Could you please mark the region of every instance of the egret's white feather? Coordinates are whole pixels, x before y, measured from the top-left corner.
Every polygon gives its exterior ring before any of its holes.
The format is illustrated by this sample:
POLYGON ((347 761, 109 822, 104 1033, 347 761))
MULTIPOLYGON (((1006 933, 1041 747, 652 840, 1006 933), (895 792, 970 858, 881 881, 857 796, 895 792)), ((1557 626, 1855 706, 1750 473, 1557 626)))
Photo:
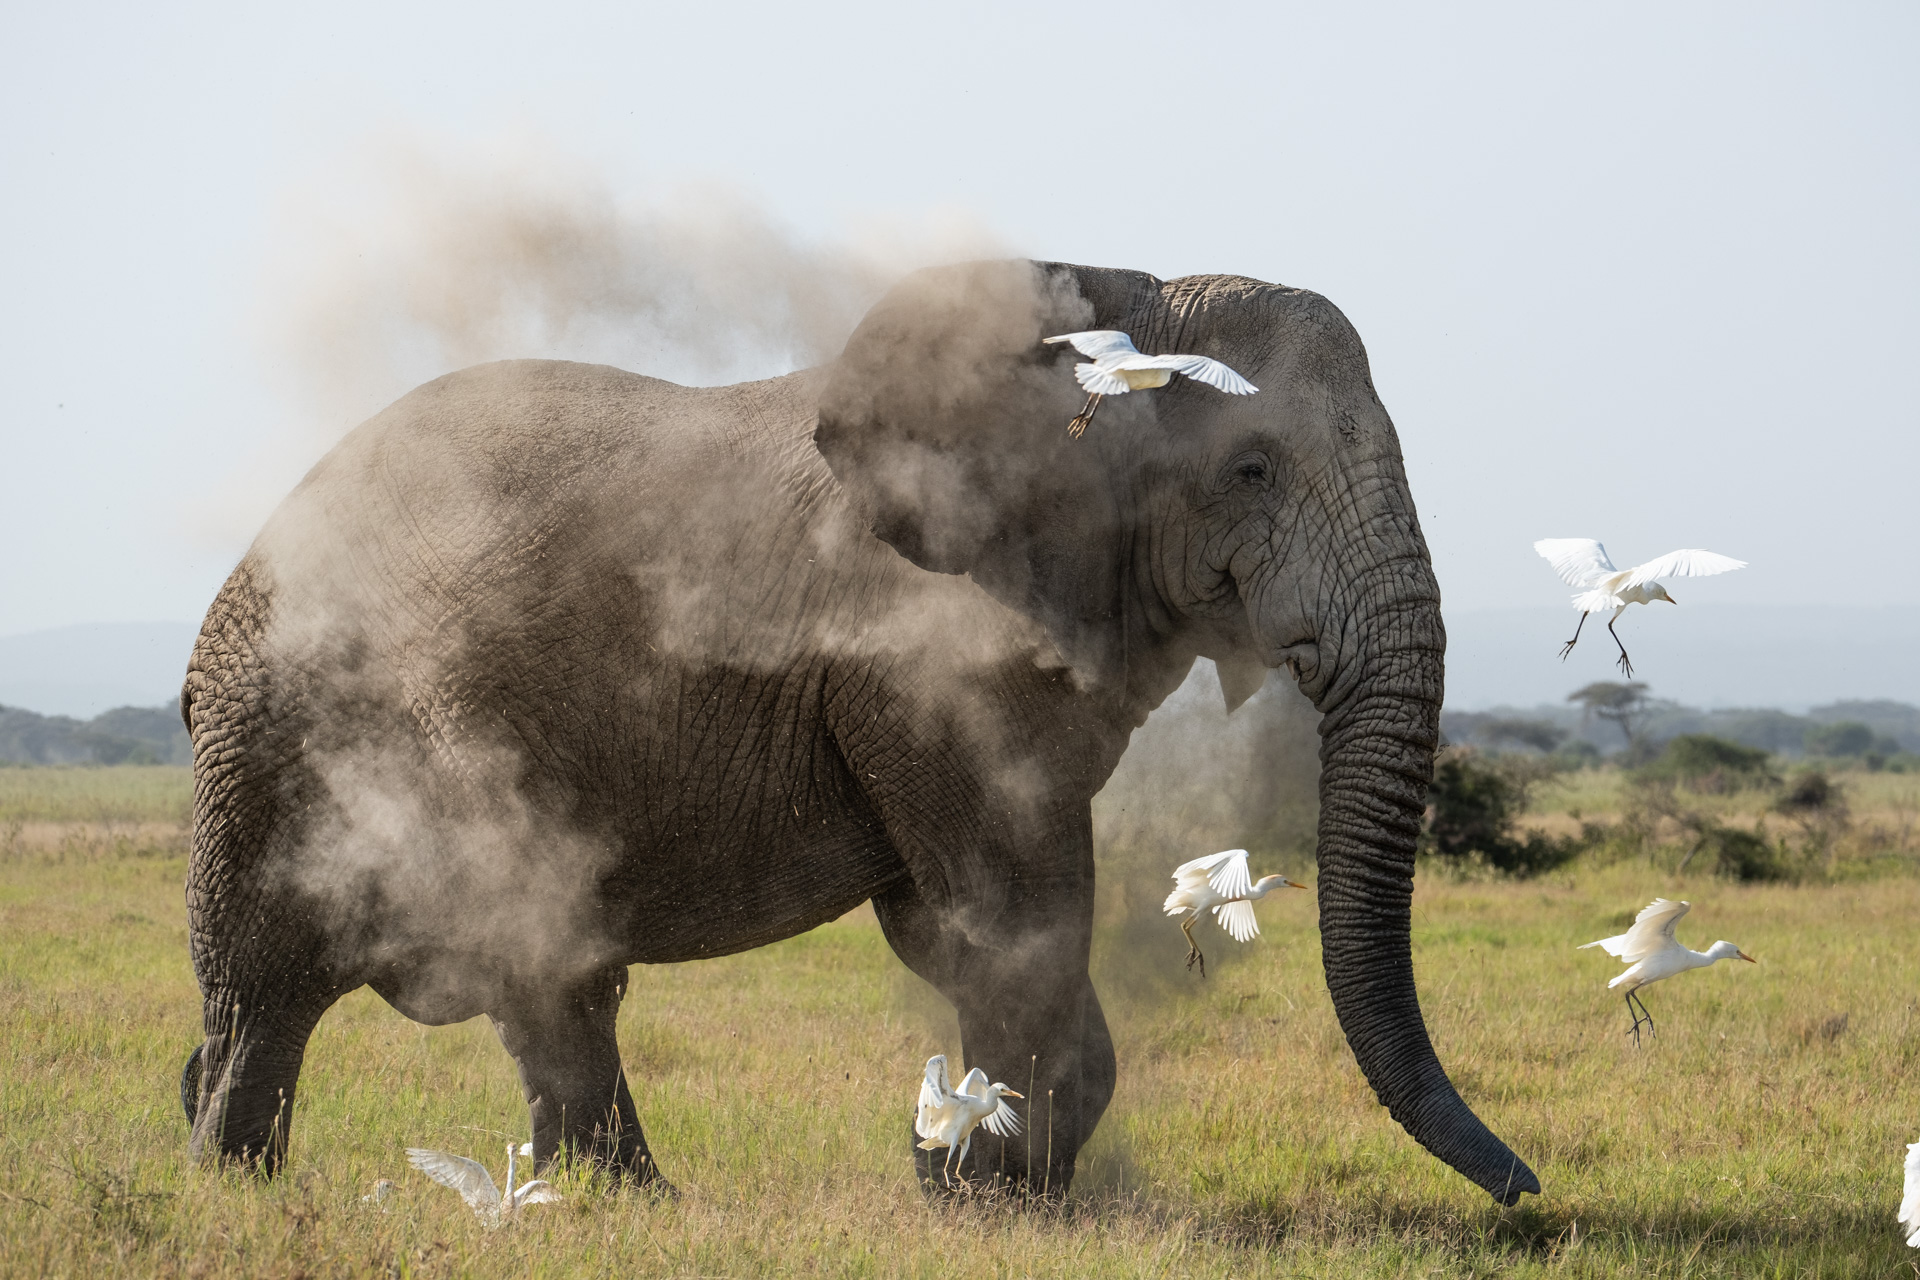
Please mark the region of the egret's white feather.
POLYGON ((557 1203, 561 1202, 563 1196, 546 1180, 533 1180, 525 1183, 514 1195, 516 1207, 530 1204, 557 1203))
POLYGON ((1904 1192, 1897 1221, 1908 1229, 1907 1244, 1911 1247, 1920 1248, 1920 1143, 1908 1144, 1904 1168, 1904 1192))
POLYGON ((1228 394, 1242 395, 1253 394, 1258 388, 1224 363, 1207 357, 1195 355, 1160 356, 1157 359, 1168 362, 1154 367, 1170 367, 1183 375, 1211 386, 1228 394))
POLYGON ((1602 612, 1606 610, 1625 607, 1626 602, 1605 587, 1599 587, 1592 590, 1577 594, 1572 599, 1573 607, 1584 613, 1602 612))
POLYGON ((980 1122, 992 1133, 1003 1138, 1018 1136, 1022 1131, 1021 1121, 1016 1111, 1005 1099, 1001 1099, 993 1112, 980 1122))
POLYGON ((916 1108, 916 1133, 923 1138, 931 1138, 938 1123, 941 1109, 947 1104, 952 1092, 948 1086, 947 1061, 944 1055, 934 1055, 927 1062, 916 1108))
POLYGON ((1241 897, 1250 891, 1252 882, 1248 866, 1249 851, 1243 849, 1232 849, 1211 856, 1207 879, 1219 896, 1230 899, 1241 897))
POLYGON ((1238 942, 1245 943, 1260 934, 1252 902, 1242 900, 1228 903, 1214 909, 1218 925, 1238 942))
POLYGON ((1548 560, 1555 573, 1571 587, 1591 587, 1606 575, 1617 572, 1600 541, 1587 538, 1549 538, 1536 541, 1533 546, 1537 553, 1548 560))
POLYGON ((1657 898, 1638 913, 1633 924, 1626 933, 1586 944, 1579 949, 1597 947, 1630 965, 1636 964, 1657 952, 1676 944, 1675 932, 1679 921, 1690 909, 1690 902, 1657 898))
POLYGON ((498 1209, 501 1203, 500 1193, 484 1166, 473 1160, 437 1150, 408 1148, 406 1153, 412 1166, 437 1182, 457 1191, 468 1206, 478 1212, 498 1209))
POLYGON ((1102 395, 1117 395, 1127 393, 1131 388, 1125 380, 1109 370, 1096 364, 1082 363, 1075 366, 1075 375, 1081 386, 1090 393, 1102 395))
POLYGON ((1097 360, 1103 357, 1138 354, 1137 349, 1127 334, 1121 331, 1109 330, 1095 330, 1071 333, 1047 338, 1042 341, 1048 344, 1069 343, 1081 354, 1097 360))
POLYGON ((1701 549, 1684 549, 1671 552, 1632 568, 1616 590, 1647 584, 1661 578, 1681 576, 1710 576, 1746 567, 1746 562, 1701 549))

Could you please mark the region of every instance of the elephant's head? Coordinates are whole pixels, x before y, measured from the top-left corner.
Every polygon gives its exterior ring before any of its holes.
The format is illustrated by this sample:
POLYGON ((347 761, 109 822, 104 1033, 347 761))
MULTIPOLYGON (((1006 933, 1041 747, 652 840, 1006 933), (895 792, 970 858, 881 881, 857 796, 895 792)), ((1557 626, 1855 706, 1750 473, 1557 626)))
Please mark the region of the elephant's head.
POLYGON ((1409 947, 1413 854, 1437 741, 1445 642, 1436 581, 1408 488, 1395 429, 1374 390, 1362 341, 1334 305, 1310 292, 1220 275, 1164 282, 1143 273, 1018 262, 973 264, 919 273, 894 289, 864 320, 823 382, 816 444, 881 537, 925 569, 970 575, 999 599, 1043 621, 1066 657, 1092 684, 1143 716, 1201 653, 1217 661, 1230 705, 1250 694, 1270 667, 1288 666, 1323 715, 1318 853, 1323 958, 1335 1009, 1358 1062, 1390 1113, 1426 1147, 1507 1204, 1540 1187, 1533 1173, 1465 1106, 1435 1057, 1418 1006, 1409 947), (1181 377, 1163 388, 1111 398, 1081 440, 1065 430, 1083 398, 1070 369, 1081 356, 1042 337, 1092 328, 1124 330, 1142 351, 1196 353, 1222 360, 1260 387, 1254 396, 1229 396, 1181 377))

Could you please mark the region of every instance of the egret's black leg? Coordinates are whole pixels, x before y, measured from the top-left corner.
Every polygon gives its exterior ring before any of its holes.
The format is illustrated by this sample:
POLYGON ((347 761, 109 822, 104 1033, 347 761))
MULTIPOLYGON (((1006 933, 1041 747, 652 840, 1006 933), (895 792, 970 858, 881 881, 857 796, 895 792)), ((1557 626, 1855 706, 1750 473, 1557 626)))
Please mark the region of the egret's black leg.
POLYGON ((1576 644, 1584 624, 1587 613, 1583 612, 1576 628, 1575 636, 1567 642, 1560 651, 1560 655, 1564 661, 1576 644))
POLYGON ((1629 1034, 1633 1037, 1636 1047, 1640 1045, 1639 1030, 1639 1017, 1637 1012, 1634 1008, 1632 993, 1628 992, 1625 997, 1626 1005, 1633 1020, 1629 1034))
POLYGON ((1081 411, 1070 422, 1068 426, 1069 435, 1079 438, 1090 424, 1103 398, 1100 393, 1090 393, 1086 402, 1081 411))
POLYGON ((1606 626, 1620 650, 1620 655, 1617 665, 1630 680, 1634 672, 1628 654, 1613 627, 1613 622, 1611 618, 1606 626))
POLYGON ((1633 997, 1639 1006, 1640 1014, 1648 1029, 1649 1034, 1657 1039, 1657 1030, 1650 1012, 1646 1009, 1643 998, 1639 997, 1636 992, 1633 997))

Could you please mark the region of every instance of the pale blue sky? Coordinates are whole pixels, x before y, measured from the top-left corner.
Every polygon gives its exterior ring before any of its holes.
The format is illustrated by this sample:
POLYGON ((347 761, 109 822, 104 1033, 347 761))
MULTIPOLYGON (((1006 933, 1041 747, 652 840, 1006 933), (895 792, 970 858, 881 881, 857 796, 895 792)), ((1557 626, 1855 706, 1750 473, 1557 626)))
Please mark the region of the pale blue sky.
POLYGON ((292 15, 264 5, 9 6, 0 43, 0 517, 0 634, 106 619, 198 619, 261 511, 349 420, 313 427, 273 342, 284 264, 313 250, 298 205, 316 182, 351 187, 370 141, 400 136, 452 155, 494 155, 503 138, 550 151, 624 195, 691 180, 727 183, 805 237, 842 235, 850 220, 960 210, 1017 252, 1161 273, 1228 271, 1309 287, 1338 302, 1369 342, 1377 384, 1398 424, 1450 610, 1556 605, 1565 593, 1528 546, 1538 536, 1600 536, 1623 562, 1699 544, 1753 561, 1753 569, 1691 587, 1696 602, 1920 602, 1913 573, 1920 439, 1913 370, 1920 367, 1920 8, 1913 5, 1408 5, 526 5, 329 3, 292 15))

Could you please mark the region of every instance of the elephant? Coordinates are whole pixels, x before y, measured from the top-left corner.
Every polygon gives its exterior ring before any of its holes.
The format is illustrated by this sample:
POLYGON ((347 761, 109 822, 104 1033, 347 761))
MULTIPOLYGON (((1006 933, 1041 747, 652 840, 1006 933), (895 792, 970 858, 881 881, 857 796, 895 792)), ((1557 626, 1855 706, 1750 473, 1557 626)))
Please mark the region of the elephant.
POLYGON ((730 954, 800 934, 869 901, 896 956, 955 1005, 967 1064, 1055 1097, 1050 1163, 1037 1170, 980 1133, 963 1174, 1006 1168, 1012 1190, 1061 1194, 1116 1085, 1115 1049, 1088 973, 1096 865, 1089 808, 1135 730, 1204 655, 1215 662, 1229 710, 1284 668, 1321 715, 1317 892, 1326 979, 1343 1034, 1380 1101, 1412 1137, 1506 1205, 1540 1188, 1532 1171, 1463 1103, 1434 1054, 1418 1003, 1409 948, 1413 857, 1438 737, 1445 643, 1439 593, 1393 429, 1354 327, 1320 294, 1229 275, 1185 278, 1018 259, 929 268, 897 282, 826 365, 740 386, 690 388, 597 364, 510 360, 457 371, 416 389, 347 435, 271 516, 205 615, 181 697, 194 748, 194 818, 187 898, 204 1036, 185 1077, 194 1157, 274 1172, 285 1161, 303 1052, 318 1019, 340 995, 366 984, 408 1018, 436 1026, 486 1014, 519 1069, 540 1165, 570 1154, 644 1184, 661 1177, 637 1117, 614 1034, 630 967, 730 954), (1234 398, 1186 381, 1114 399, 1082 439, 1064 429, 1080 403, 1070 352, 1043 337, 1091 328, 1124 330, 1142 350, 1209 354, 1261 388, 1234 398))

